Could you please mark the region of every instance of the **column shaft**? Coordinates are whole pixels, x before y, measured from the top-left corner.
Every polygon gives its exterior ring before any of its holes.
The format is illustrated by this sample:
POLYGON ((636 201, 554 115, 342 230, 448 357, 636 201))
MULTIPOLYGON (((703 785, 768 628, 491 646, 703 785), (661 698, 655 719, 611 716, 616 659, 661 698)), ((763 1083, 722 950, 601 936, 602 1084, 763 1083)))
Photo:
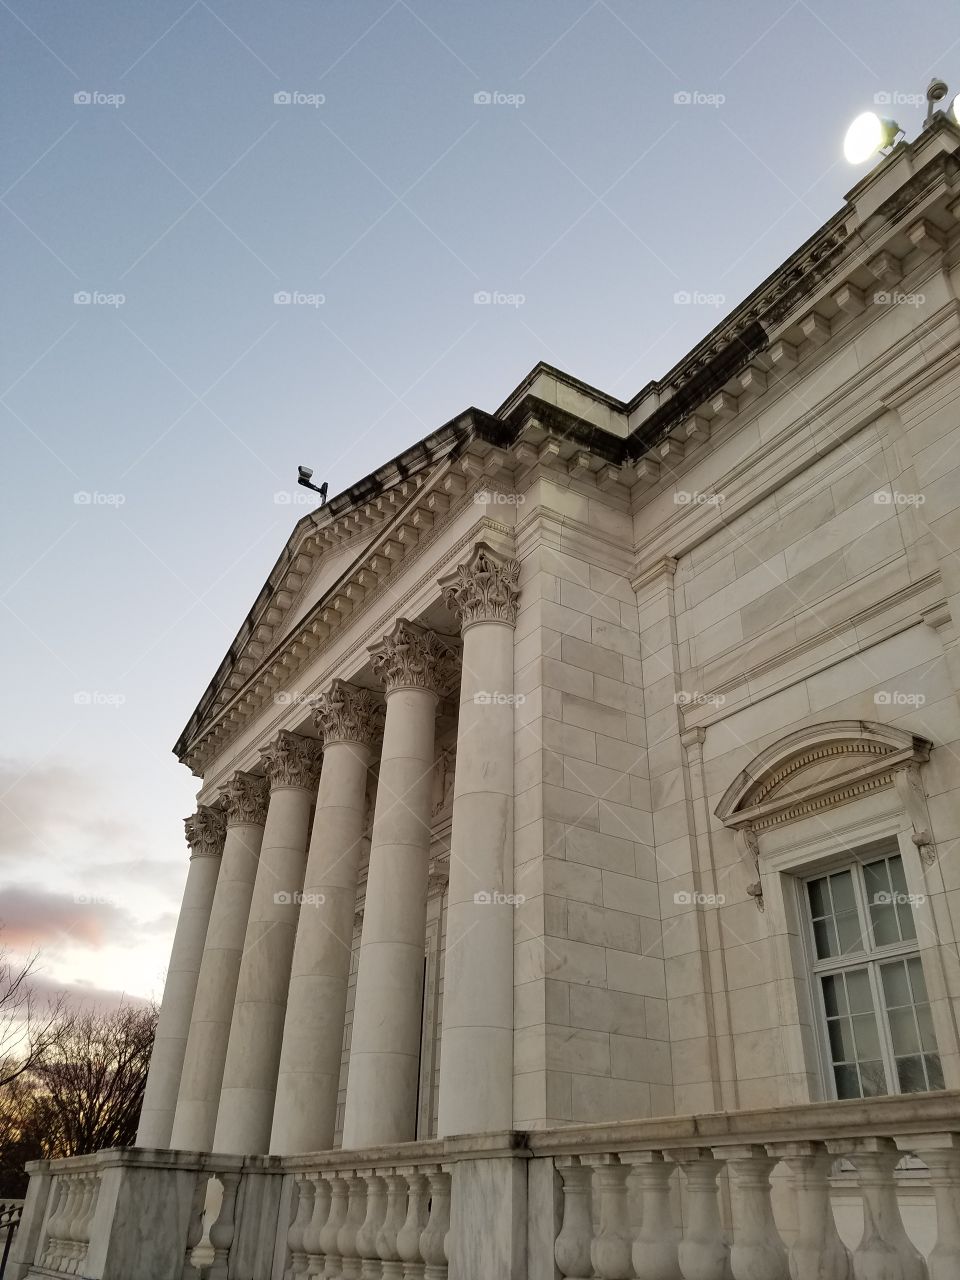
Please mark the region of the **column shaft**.
POLYGON ((310 810, 314 799, 319 743, 284 732, 277 745, 264 754, 271 794, 240 970, 228 1044, 213 1149, 234 1154, 262 1154, 268 1151, 289 977, 305 866, 310 810))
POLYGON ((465 630, 453 808, 447 918, 438 1126, 438 1136, 503 1130, 512 1128, 513 1036, 514 1013, 513 970, 514 926, 513 869, 514 781, 513 628, 501 622, 476 622, 465 630))
POLYGON ((355 919, 359 857, 362 845, 370 743, 375 725, 373 700, 367 691, 353 690, 337 681, 331 694, 321 699, 316 722, 324 733, 325 747, 316 814, 309 852, 286 1009, 270 1151, 280 1155, 327 1150, 333 1146, 345 1015, 355 919), (337 740, 336 735, 350 732, 364 740, 337 740))
POLYGON ((222 862, 205 942, 187 1044, 171 1139, 172 1148, 208 1152, 213 1140, 241 960, 263 836, 269 790, 265 779, 240 773, 232 781, 226 793, 227 830, 222 862))
POLYGON ((192 850, 189 870, 174 938, 144 1095, 136 1143, 138 1147, 163 1148, 169 1144, 204 943, 216 886, 224 835, 223 817, 217 811, 204 807, 185 822, 187 838, 192 850))
POLYGON ((376 649, 375 667, 387 685, 387 710, 373 830, 357 981, 343 1135, 344 1148, 358 1148, 415 1139, 419 1065, 436 710, 438 692, 447 679, 449 662, 437 637, 400 619, 392 632, 376 649))

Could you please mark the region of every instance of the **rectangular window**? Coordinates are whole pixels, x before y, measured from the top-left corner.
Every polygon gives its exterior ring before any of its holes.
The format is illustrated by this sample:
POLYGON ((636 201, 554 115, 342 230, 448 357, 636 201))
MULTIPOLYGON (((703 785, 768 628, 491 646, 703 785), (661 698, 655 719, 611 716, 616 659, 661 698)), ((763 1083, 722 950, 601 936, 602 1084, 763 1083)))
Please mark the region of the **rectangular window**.
POLYGON ((804 903, 823 1023, 824 1040, 832 1068, 836 1096, 841 1099, 943 1089, 944 1084, 917 941, 912 898, 908 891, 900 854, 890 854, 809 879, 804 884, 804 903))

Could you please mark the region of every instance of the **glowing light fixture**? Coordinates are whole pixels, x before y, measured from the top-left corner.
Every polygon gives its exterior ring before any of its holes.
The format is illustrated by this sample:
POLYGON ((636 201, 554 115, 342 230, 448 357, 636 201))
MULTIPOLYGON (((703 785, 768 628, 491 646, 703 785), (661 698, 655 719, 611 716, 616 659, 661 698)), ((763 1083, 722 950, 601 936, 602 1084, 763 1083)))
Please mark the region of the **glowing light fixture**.
POLYGON ((855 118, 849 127, 844 138, 843 149, 845 159, 852 164, 860 164, 892 145, 898 134, 903 131, 895 121, 881 117, 874 112, 867 111, 855 118))

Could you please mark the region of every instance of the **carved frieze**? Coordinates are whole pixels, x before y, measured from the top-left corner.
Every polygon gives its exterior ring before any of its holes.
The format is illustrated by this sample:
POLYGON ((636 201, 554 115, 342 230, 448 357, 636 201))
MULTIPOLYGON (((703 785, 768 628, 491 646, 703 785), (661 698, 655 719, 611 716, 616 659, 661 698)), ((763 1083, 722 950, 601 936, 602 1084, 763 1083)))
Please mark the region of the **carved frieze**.
POLYGON ((476 622, 502 622, 512 626, 516 624, 519 601, 518 583, 520 570, 519 560, 500 560, 485 543, 478 543, 469 559, 440 582, 445 603, 458 615, 462 630, 476 622))
POLYGON ((226 826, 224 815, 218 808, 200 805, 196 813, 184 819, 185 837, 190 850, 191 859, 198 857, 218 857, 222 855, 226 826))
POLYGON ((311 790, 318 785, 322 756, 322 744, 317 740, 309 738, 282 729, 270 745, 261 752, 264 767, 271 789, 283 786, 298 787, 311 790))

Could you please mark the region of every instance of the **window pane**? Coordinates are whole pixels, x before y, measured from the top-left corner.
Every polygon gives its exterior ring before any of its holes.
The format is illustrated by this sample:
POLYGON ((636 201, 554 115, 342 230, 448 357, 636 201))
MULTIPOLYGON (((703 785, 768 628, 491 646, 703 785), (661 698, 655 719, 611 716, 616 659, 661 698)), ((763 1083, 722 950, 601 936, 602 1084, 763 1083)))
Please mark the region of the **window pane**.
POLYGON ((898 855, 888 859, 887 863, 893 889, 897 892, 906 895, 908 891, 901 857, 898 855))
POLYGON ((856 1066, 836 1066, 834 1072, 838 1099, 858 1098, 862 1096, 856 1066))
POLYGON ((897 1059, 897 1069, 900 1087, 900 1091, 904 1093, 926 1091, 927 1085, 921 1056, 915 1056, 901 1057, 897 1059))
POLYGON ((860 1015, 852 1019, 857 1054, 857 1058, 862 1061, 880 1057, 879 1038, 875 1016, 871 1015, 860 1015))
POLYGON ((852 1062, 856 1060, 853 1036, 849 1019, 844 1018, 830 1021, 828 1027, 831 1055, 834 1062, 852 1062))
POLYGON ((914 1010, 910 1008, 901 1008, 890 1011, 888 1015, 895 1056, 919 1052, 920 1046, 915 1023, 914 1010))
POLYGON ((808 882, 808 893, 812 917, 816 919, 828 914, 824 893, 826 881, 822 878, 808 882))
POLYGON ((860 1062, 860 1068, 863 1096, 868 1097, 883 1096, 889 1092, 882 1061, 860 1062))
POLYGON ((921 1045, 924 1051, 930 1053, 935 1053, 937 1049, 937 1044, 934 1032, 931 1011, 929 1005, 922 1005, 916 1008, 916 1013, 920 1031, 921 1045))
POLYGON ((849 870, 830 876, 830 887, 834 914, 838 913, 856 910, 856 906, 853 887, 852 874, 849 870))
POLYGON ((914 1003, 927 1003, 928 999, 922 965, 919 956, 913 956, 907 962, 914 1003))
POLYGON ((897 899, 896 909, 901 936, 904 940, 916 940, 916 932, 911 905, 904 895, 900 895, 897 899))
POLYGON ((878 897, 882 900, 890 898, 890 884, 885 860, 863 865, 864 884, 868 903, 873 904, 878 897))
POLYGON ((815 922, 814 927, 815 945, 818 958, 825 958, 838 954, 835 930, 833 920, 829 919, 815 922))
POLYGON ((939 1056, 935 1054, 928 1054, 924 1057, 929 1083, 929 1089, 941 1089, 945 1088, 939 1056))
POLYGON ((873 1012, 873 1001, 867 972, 864 968, 845 973, 846 989, 850 1009, 852 1013, 873 1012))
POLYGON ((888 1009, 912 1004, 912 997, 905 967, 903 962, 898 961, 881 966, 881 973, 885 1002, 888 1009))
POLYGON ((835 921, 838 934, 840 954, 849 954, 864 950, 859 917, 856 912, 838 914, 835 921))
POLYGON ((895 909, 889 902, 890 895, 886 894, 886 904, 882 904, 875 900, 871 900, 871 913, 873 925, 875 946, 880 947, 895 944, 900 941, 899 931, 895 909))
POLYGON ((832 975, 825 975, 822 980, 822 984, 825 1007, 828 1018, 843 1014, 847 1012, 846 1000, 842 980, 832 975))

